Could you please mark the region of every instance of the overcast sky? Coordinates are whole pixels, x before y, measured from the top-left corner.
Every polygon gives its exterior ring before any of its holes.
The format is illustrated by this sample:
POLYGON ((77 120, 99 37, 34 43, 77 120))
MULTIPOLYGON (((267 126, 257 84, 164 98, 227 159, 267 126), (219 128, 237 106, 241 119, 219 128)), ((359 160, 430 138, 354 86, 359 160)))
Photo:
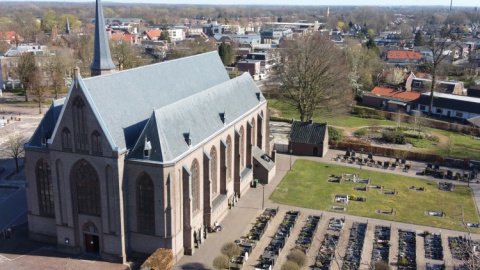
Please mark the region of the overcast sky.
MULTIPOLYGON (((428 0, 412 1, 392 0, 388 1, 368 0, 346 0, 333 2, 330 0, 256 0, 116 0, 112 1, 102 0, 102 2, 136 3, 177 4, 200 4, 223 5, 249 5, 253 4, 258 5, 311 5, 328 6, 343 5, 356 6, 369 5, 373 6, 386 5, 390 6, 394 5, 409 6, 407 5, 424 6, 437 5, 450 6, 450 0, 428 0)), ((453 0, 453 6, 480 6, 480 0, 453 0)), ((48 0, 52 2, 93 2, 93 0, 48 0)), ((19 2, 41 2, 45 0, 0 0, 0 1, 19 2)))

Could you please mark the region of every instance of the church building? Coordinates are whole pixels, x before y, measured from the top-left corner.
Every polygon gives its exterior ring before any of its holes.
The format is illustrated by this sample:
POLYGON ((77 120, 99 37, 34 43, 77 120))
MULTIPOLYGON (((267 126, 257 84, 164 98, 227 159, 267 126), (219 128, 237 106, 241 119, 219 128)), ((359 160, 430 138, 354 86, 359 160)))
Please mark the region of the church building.
POLYGON ((274 164, 255 163, 255 159, 266 154, 268 134, 267 102, 249 74, 230 79, 216 51, 118 72, 110 56, 101 3, 96 1, 95 53, 91 66, 92 78, 82 78, 77 67, 67 97, 54 101, 28 143, 25 144, 29 235, 33 239, 57 244, 59 250, 75 254, 93 253, 108 261, 123 262, 132 254, 149 255, 159 248, 171 249, 176 260, 195 251, 195 238, 202 236, 215 222, 223 219, 231 206, 247 192, 253 179, 260 177, 256 170, 269 171, 271 177, 275 172, 274 164))

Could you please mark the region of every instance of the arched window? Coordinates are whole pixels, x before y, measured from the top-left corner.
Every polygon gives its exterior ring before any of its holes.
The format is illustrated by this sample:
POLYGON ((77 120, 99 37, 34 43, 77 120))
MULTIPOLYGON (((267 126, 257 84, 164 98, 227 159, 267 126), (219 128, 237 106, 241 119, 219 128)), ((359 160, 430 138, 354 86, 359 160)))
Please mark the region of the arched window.
POLYGON ((192 212, 198 211, 200 207, 199 198, 199 190, 200 192, 199 183, 199 168, 198 161, 195 159, 192 163, 190 170, 191 170, 191 185, 192 195, 192 212))
POLYGON ((210 170, 212 186, 212 193, 215 194, 218 192, 218 185, 217 180, 218 182, 217 175, 217 155, 216 148, 213 146, 210 153, 211 159, 211 163, 210 170))
POLYGON ((37 162, 36 169, 36 175, 39 205, 40 215, 48 217, 55 217, 54 204, 54 199, 53 186, 51 174, 51 170, 47 162, 43 158, 37 162))
POLYGON ((245 164, 244 159, 245 144, 244 141, 245 141, 244 138, 245 137, 244 134, 245 133, 244 130, 243 125, 240 129, 239 145, 240 149, 239 154, 240 163, 240 167, 244 167, 245 164))
POLYGON ((85 161, 81 161, 77 166, 73 174, 73 178, 75 182, 77 201, 78 212, 83 214, 96 215, 101 215, 100 198, 100 187, 97 175, 94 168, 90 164, 85 161))
POLYGON ((143 173, 140 177, 137 183, 137 202, 138 232, 148 234, 155 234, 155 218, 154 195, 154 188, 153 183, 151 179, 147 174, 143 173))
POLYGON ((76 147, 81 150, 88 150, 88 143, 87 126, 86 119, 85 104, 81 98, 77 97, 73 104, 73 120, 75 131, 75 137, 76 147))
POLYGON ((227 153, 226 160, 227 174, 227 178, 229 179, 231 178, 232 170, 232 145, 231 138, 232 137, 228 136, 226 141, 227 153))
POLYGON ((93 153, 101 154, 102 152, 102 143, 100 134, 98 131, 94 131, 91 136, 91 140, 92 150, 93 153))
POLYGON ((61 133, 62 145, 63 149, 72 149, 71 135, 70 130, 66 127, 64 128, 63 128, 61 133))

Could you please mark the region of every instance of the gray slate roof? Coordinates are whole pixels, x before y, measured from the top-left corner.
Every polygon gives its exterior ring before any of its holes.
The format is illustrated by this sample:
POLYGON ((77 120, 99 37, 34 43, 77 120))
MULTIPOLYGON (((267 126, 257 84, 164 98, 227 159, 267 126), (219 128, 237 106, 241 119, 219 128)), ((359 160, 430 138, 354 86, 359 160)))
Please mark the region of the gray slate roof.
POLYGON ((151 144, 153 149, 148 160, 160 162, 172 162, 199 146, 211 137, 227 128, 266 101, 253 80, 249 74, 248 73, 205 90, 158 109, 153 112, 143 132, 131 153, 130 158, 143 159, 143 151, 146 137, 151 144), (224 125, 220 116, 225 110, 226 120, 224 125), (186 139, 189 135, 192 144, 189 146, 186 139))
POLYGON ((62 109, 65 102, 65 97, 54 101, 48 110, 45 114, 42 120, 32 136, 29 142, 29 146, 40 147, 47 147, 41 144, 41 138, 43 137, 49 139, 53 132, 57 121, 60 115, 62 109))
MULTIPOLYGON (((83 79, 85 90, 91 97, 93 104, 97 110, 115 144, 120 150, 132 147, 145 126, 153 111, 191 96, 229 80, 229 77, 216 51, 207 53, 128 70, 111 74, 83 79)), ((177 122, 171 126, 177 126, 177 122)))
POLYGON ((290 132, 290 142, 298 143, 313 144, 323 144, 324 140, 329 138, 325 138, 327 128, 327 124, 305 122, 297 121, 293 121, 290 132))

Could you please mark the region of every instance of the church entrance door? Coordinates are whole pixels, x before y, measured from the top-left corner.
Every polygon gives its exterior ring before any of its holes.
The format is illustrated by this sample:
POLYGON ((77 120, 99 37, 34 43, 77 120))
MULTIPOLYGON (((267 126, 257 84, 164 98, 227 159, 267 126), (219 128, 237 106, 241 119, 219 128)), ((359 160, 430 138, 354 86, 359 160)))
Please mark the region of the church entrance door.
POLYGON ((98 235, 94 235, 86 233, 84 234, 85 242, 85 251, 88 253, 99 253, 99 239, 98 235))

